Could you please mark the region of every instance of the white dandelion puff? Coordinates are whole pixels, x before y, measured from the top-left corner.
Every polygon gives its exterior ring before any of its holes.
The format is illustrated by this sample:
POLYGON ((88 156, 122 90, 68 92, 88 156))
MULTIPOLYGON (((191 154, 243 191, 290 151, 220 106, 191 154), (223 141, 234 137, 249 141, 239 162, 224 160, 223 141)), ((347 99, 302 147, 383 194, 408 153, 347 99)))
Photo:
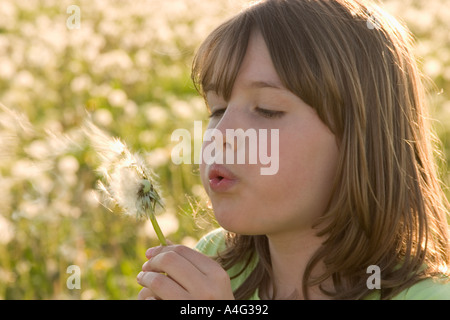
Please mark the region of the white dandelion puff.
POLYGON ((101 164, 98 169, 98 172, 101 177, 98 181, 98 189, 103 198, 99 202, 111 211, 111 206, 116 206, 120 208, 127 214, 136 216, 137 219, 144 217, 150 220, 162 245, 166 245, 165 239, 156 220, 155 214, 157 207, 164 208, 163 203, 156 180, 156 176, 138 153, 131 153, 124 142, 117 138, 112 138, 95 126, 91 121, 87 120, 84 126, 86 134, 95 150, 101 159, 101 164))
POLYGON ((30 137, 35 135, 35 130, 33 126, 28 118, 25 114, 11 109, 7 107, 0 103, 0 128, 13 134, 16 136, 30 137))

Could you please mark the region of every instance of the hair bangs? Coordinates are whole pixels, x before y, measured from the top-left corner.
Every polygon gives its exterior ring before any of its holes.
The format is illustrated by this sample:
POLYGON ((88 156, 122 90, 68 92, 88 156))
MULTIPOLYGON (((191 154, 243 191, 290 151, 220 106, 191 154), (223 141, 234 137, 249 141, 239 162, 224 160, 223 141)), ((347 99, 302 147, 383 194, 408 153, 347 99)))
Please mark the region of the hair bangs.
POLYGON ((219 27, 207 37, 198 50, 194 58, 192 68, 192 79, 196 88, 204 97, 208 91, 213 91, 226 100, 230 99, 235 80, 246 52, 249 38, 252 26, 246 14, 242 13, 219 27))

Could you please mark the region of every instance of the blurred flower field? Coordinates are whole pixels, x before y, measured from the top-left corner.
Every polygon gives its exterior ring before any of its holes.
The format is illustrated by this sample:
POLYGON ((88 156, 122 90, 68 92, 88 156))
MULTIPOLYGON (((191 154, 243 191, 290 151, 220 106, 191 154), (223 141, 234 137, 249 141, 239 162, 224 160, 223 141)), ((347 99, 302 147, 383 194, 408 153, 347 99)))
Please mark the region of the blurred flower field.
MULTIPOLYGON (((190 79, 190 67, 195 50, 206 35, 225 18, 237 12, 244 0, 103 0, 99 1, 15 0, 0 0, 0 299, 135 299, 140 288, 135 279, 145 261, 145 249, 159 244, 150 222, 136 220, 105 208, 96 199, 96 184, 99 159, 82 130, 83 121, 87 118, 112 136, 120 137, 134 150, 140 152, 158 176, 167 209, 157 217, 164 234, 173 242, 193 246, 202 235, 216 226, 208 206, 196 165, 174 165, 171 160, 171 150, 175 144, 170 138, 173 131, 179 127, 193 131, 193 120, 207 120, 207 112, 190 79), (70 275, 66 269, 71 265, 79 266, 81 273, 81 289, 69 289, 66 282, 70 275), (80 9, 80 29, 69 29, 67 8, 75 3, 80 9)), ((431 111, 436 131, 441 139, 445 158, 450 160, 450 0, 404 1, 390 0, 383 2, 388 11, 405 21, 417 38, 417 49, 422 69, 434 83, 430 88, 431 111)), ((441 167, 442 180, 449 184, 447 165, 441 167)))

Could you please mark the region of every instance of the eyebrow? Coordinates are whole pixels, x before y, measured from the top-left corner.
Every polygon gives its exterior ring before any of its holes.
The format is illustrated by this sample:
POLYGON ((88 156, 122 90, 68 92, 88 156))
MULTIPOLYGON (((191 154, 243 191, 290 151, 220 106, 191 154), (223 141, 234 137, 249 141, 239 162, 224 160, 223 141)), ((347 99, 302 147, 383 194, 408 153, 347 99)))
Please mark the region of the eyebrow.
POLYGON ((284 90, 283 86, 280 84, 274 82, 260 81, 254 81, 250 83, 250 87, 255 88, 272 88, 282 90, 284 90))
MULTIPOLYGON (((277 82, 263 81, 251 81, 248 86, 251 88, 255 88, 259 89, 264 88, 271 88, 281 90, 286 90, 282 85, 277 82)), ((215 91, 216 86, 214 83, 210 83, 204 87, 204 91, 205 93, 209 91, 215 91)))

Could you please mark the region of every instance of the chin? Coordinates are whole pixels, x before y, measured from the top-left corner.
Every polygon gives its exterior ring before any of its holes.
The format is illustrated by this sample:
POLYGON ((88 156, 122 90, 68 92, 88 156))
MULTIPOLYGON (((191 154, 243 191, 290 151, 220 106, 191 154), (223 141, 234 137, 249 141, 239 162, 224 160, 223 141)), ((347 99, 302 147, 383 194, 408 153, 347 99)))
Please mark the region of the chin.
POLYGON ((234 211, 232 215, 228 212, 223 212, 219 211, 215 212, 215 216, 216 220, 222 228, 230 232, 243 235, 257 235, 264 234, 262 228, 255 223, 255 218, 244 216, 245 212, 238 212, 234 211))

